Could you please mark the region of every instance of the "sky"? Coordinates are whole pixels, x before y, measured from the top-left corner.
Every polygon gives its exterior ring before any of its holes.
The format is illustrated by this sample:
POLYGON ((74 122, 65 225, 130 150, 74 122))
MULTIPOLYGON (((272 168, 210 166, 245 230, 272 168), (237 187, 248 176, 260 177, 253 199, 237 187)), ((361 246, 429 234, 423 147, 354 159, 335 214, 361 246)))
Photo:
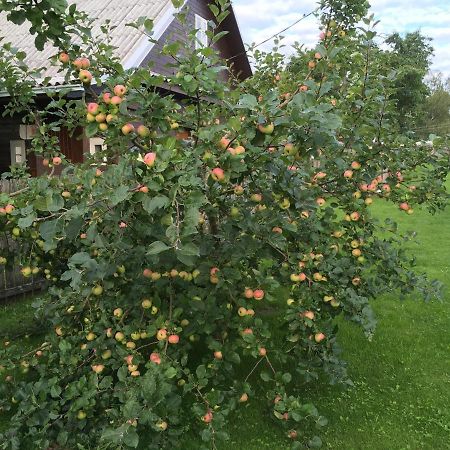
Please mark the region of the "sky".
MULTIPOLYGON (((441 71, 446 76, 450 76, 450 0, 370 0, 372 7, 371 11, 380 22, 376 29, 379 34, 386 35, 396 32, 403 33, 419 30, 425 35, 434 39, 431 43, 435 50, 432 68, 433 72, 441 71)), ((303 15, 313 10, 318 6, 316 0, 233 0, 233 4, 245 43, 258 43, 293 23, 303 15)), ((285 38, 283 42, 288 45, 297 41, 311 47, 317 40, 319 32, 317 22, 313 16, 304 20, 284 34, 285 38)), ((267 50, 271 48, 272 41, 260 48, 267 50)))

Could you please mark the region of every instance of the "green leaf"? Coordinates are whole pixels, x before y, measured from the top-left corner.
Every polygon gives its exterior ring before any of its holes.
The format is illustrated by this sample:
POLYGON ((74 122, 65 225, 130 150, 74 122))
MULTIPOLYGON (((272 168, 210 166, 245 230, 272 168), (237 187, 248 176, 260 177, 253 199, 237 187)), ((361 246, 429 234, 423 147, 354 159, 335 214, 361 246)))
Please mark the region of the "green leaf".
POLYGON ((286 384, 290 383, 292 379, 292 377, 290 373, 284 373, 282 376, 282 381, 286 384))
POLYGON ((145 198, 142 204, 144 209, 148 214, 152 214, 155 210, 162 208, 166 208, 170 203, 170 199, 168 197, 164 196, 155 196, 157 197, 149 198, 145 198))
POLYGON ((178 250, 180 254, 187 256, 199 256, 199 248, 195 245, 193 243, 189 243, 184 245, 178 250))
POLYGON ((110 199, 112 206, 115 206, 122 202, 127 198, 129 194, 129 190, 127 186, 122 185, 115 189, 111 195, 110 199))
POLYGON ((18 226, 22 229, 24 229, 30 227, 33 223, 36 218, 36 215, 33 213, 23 218, 20 218, 18 221, 18 226))
POLYGON ((267 371, 262 371, 260 374, 261 379, 266 382, 270 381, 271 380, 271 376, 270 375, 267 371))
POLYGON ((123 438, 123 443, 127 446, 132 448, 136 448, 139 444, 139 437, 137 433, 134 428, 130 428, 123 438))
POLYGON ((196 374, 199 379, 202 378, 204 378, 206 375, 206 369, 204 365, 199 365, 196 370, 196 374))
POLYGON ((177 370, 173 367, 169 367, 165 372, 166 377, 170 379, 175 377, 177 374, 177 370))
POLYGON ((148 255, 156 255, 170 249, 166 244, 160 241, 156 241, 151 244, 150 245, 147 252, 148 255))

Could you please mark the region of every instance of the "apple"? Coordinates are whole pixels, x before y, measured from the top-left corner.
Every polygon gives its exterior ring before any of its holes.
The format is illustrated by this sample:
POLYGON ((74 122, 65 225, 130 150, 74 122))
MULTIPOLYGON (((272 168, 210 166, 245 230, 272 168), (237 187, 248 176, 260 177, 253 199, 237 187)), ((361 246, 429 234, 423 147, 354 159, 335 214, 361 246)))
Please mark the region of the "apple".
POLYGON ((60 157, 56 156, 57 157, 53 157, 52 162, 54 166, 58 166, 62 163, 62 159, 60 157))
POLYGON ((251 335, 253 334, 253 330, 251 328, 247 328, 243 330, 242 333, 244 335, 251 335))
POLYGON ((264 124, 259 124, 258 127, 259 131, 263 134, 269 135, 273 133, 274 131, 274 124, 272 123, 268 123, 270 124, 262 125, 264 124))
POLYGON ((93 341, 96 337, 94 333, 93 332, 89 332, 86 337, 86 340, 89 341, 93 341))
POLYGON ((104 371, 105 366, 101 364, 97 365, 93 365, 91 366, 93 371, 98 374, 99 374, 104 371))
POLYGON ((212 411, 209 410, 202 418, 203 422, 207 423, 211 423, 213 419, 213 415, 212 411))
POLYGON ((79 73, 79 78, 82 83, 88 85, 91 83, 93 77, 91 73, 87 70, 81 70, 79 73))
POLYGON ((156 153, 152 152, 148 153, 144 156, 144 162, 147 166, 148 167, 153 167, 155 163, 156 157, 156 153))
POLYGON ((73 62, 74 67, 79 70, 82 69, 86 69, 90 67, 90 61, 86 58, 76 58, 73 62))
POLYGON ((95 118, 96 122, 98 123, 102 123, 106 121, 106 115, 102 113, 99 113, 95 118))
POLYGON ((131 338, 135 341, 139 340, 141 337, 141 333, 138 331, 134 331, 136 332, 131 333, 131 338))
POLYGON ((353 174, 353 171, 351 170, 346 170, 343 175, 344 177, 344 178, 348 179, 352 178, 353 174))
POLYGON ((61 52, 59 56, 59 61, 64 64, 68 64, 70 60, 70 58, 68 54, 64 52, 61 52))
POLYGON ((167 337, 167 330, 165 329, 159 329, 156 335, 158 341, 161 341, 166 339, 167 337))
POLYGON ((126 343, 126 347, 131 350, 132 350, 136 348, 136 343, 131 341, 130 341, 126 343))
POLYGON ((244 189, 241 185, 237 185, 234 187, 234 191, 235 195, 242 195, 244 193, 244 189))
POLYGON ((221 138, 219 142, 219 146, 221 149, 226 150, 229 146, 231 142, 231 141, 225 136, 221 138))
POLYGON ((117 332, 115 335, 115 339, 119 342, 123 341, 125 339, 125 335, 121 332, 117 332))
POLYGON ((362 253, 360 249, 358 248, 356 248, 352 250, 352 255, 355 257, 360 257, 362 253))
POLYGON ((18 227, 14 227, 12 230, 12 235, 15 237, 19 237, 21 233, 20 229, 18 227))
POLYGON ((356 277, 352 279, 352 283, 354 286, 358 286, 360 284, 361 280, 359 277, 356 277))
POLYGON ((127 91, 127 89, 125 86, 121 85, 116 85, 113 90, 113 91, 116 96, 123 97, 127 91))
POLYGON ((237 146, 234 150, 234 154, 237 155, 241 155, 245 153, 245 148, 241 145, 237 146))
POLYGON ((133 377, 137 377, 140 376, 140 372, 137 370, 133 371, 132 371, 130 375, 133 377))
POLYGON ((145 138, 151 135, 150 130, 147 126, 143 125, 139 125, 137 129, 137 133, 141 138, 145 138))
POLYGON ((279 234, 282 234, 283 232, 282 228, 278 227, 273 227, 272 230, 272 232, 279 234))
POLYGON ((180 339, 180 337, 179 336, 174 334, 175 335, 170 335, 168 339, 168 342, 171 344, 178 344, 180 339))
POLYGON ((215 181, 222 182, 225 180, 225 174, 222 168, 216 167, 211 172, 211 176, 215 181))
POLYGON ((103 287, 101 285, 97 285, 93 287, 91 291, 93 295, 98 296, 102 295, 103 291, 103 287))
POLYGON ((300 92, 304 92, 308 91, 308 86, 304 85, 301 85, 299 88, 300 92))
POLYGON ((32 269, 29 267, 25 267, 21 269, 21 272, 24 277, 28 277, 31 276, 32 272, 32 269))
POLYGON ((240 398, 239 401, 239 402, 243 403, 248 401, 248 395, 247 393, 243 393, 240 398))
POLYGON ((124 135, 127 135, 131 133, 132 132, 134 132, 134 128, 133 124, 129 123, 125 124, 121 129, 121 130, 124 135))
POLYGON ((326 200, 322 198, 318 198, 316 201, 316 202, 320 208, 321 207, 324 206, 326 204, 326 200))
POLYGON ((285 209, 283 210, 289 209, 290 205, 290 201, 286 198, 283 198, 282 202, 280 204, 281 209, 285 209))
POLYGON ((161 421, 156 424, 156 427, 163 431, 165 431, 167 429, 168 425, 166 421, 161 421))
POLYGON ((123 99, 121 97, 117 96, 112 96, 110 100, 110 103, 115 106, 117 106, 122 103, 123 99))
POLYGON ((102 353, 102 359, 106 360, 110 358, 111 358, 112 354, 112 351, 111 350, 107 350, 102 353))
POLYGON ((324 302, 328 303, 329 302, 335 298, 333 296, 325 295, 323 298, 324 302))
POLYGON ((302 219, 306 219, 309 218, 309 212, 307 211, 302 211, 300 215, 300 216, 302 219))
POLYGON ((291 439, 295 440, 296 439, 298 435, 297 431, 293 430, 290 430, 288 433, 288 437, 291 439))
POLYGON ((315 316, 314 312, 309 310, 308 311, 304 311, 301 315, 303 317, 307 318, 311 320, 314 320, 315 316))
POLYGON ((264 298, 265 294, 264 290, 258 289, 253 292, 255 300, 262 300, 264 298))
POLYGON ((107 131, 108 127, 109 126, 105 123, 100 123, 98 126, 99 130, 103 132, 107 131))
POLYGON ((105 92, 107 93, 103 93, 102 98, 104 102, 104 103, 109 104, 111 103, 111 99, 112 97, 111 93, 105 92))
POLYGON ((144 299, 141 304, 142 308, 145 309, 150 309, 152 305, 152 300, 148 299, 144 299))
POLYGON ((87 108, 87 112, 90 114, 94 115, 94 116, 98 114, 99 112, 99 104, 94 102, 90 102, 92 103, 88 103, 87 108))
POLYGON ((286 143, 284 147, 284 151, 285 155, 293 155, 297 154, 297 150, 296 146, 292 143, 286 143))
POLYGON ((308 68, 311 70, 315 68, 316 66, 316 62, 314 61, 309 61, 308 64, 308 68))
POLYGON ((351 164, 351 168, 355 170, 359 170, 361 168, 361 164, 359 162, 355 161, 354 160, 351 164))
POLYGON ((323 280, 323 276, 319 273, 317 272, 313 274, 313 279, 316 281, 321 281, 323 280))
POLYGON ((152 353, 151 353, 149 358, 151 362, 152 362, 159 365, 160 363, 161 365, 161 358, 159 354, 160 353, 154 352, 152 353))
POLYGON ((326 334, 324 334, 320 332, 321 333, 317 333, 314 335, 314 339, 316 343, 319 343, 324 340, 326 336, 324 335, 326 334))
POLYGON ((214 358, 218 360, 222 360, 223 359, 223 355, 221 351, 215 351, 214 354, 214 358))
POLYGON ((401 204, 400 202, 399 208, 404 211, 408 211, 410 208, 409 204, 406 202, 402 202, 401 204))
POLYGON ((55 326, 55 332, 57 336, 63 336, 64 332, 63 334, 63 330, 61 326, 57 326, 56 328, 55 326))
POLYGON ((117 116, 112 114, 107 114, 106 117, 106 123, 108 123, 108 124, 116 120, 117 116))
POLYGON ((80 420, 84 420, 86 417, 87 416, 85 412, 81 410, 79 411, 78 411, 77 415, 77 419, 80 420))
POLYGON ((238 310, 238 315, 242 317, 246 316, 247 314, 247 309, 243 307, 240 307, 238 310))
POLYGON ((258 350, 259 355, 263 357, 266 356, 267 352, 266 348, 262 347, 258 350))
POLYGON ((7 214, 11 214, 14 210, 15 209, 13 205, 9 204, 7 204, 4 209, 5 213, 7 214))
POLYGON ((262 201, 262 195, 260 194, 252 194, 250 198, 252 202, 258 203, 262 201))
POLYGON ((350 217, 351 221, 358 221, 360 217, 360 214, 357 212, 352 212, 349 217, 350 217))
POLYGON ((252 289, 248 288, 246 288, 244 292, 244 297, 248 299, 250 299, 254 298, 254 291, 252 289))

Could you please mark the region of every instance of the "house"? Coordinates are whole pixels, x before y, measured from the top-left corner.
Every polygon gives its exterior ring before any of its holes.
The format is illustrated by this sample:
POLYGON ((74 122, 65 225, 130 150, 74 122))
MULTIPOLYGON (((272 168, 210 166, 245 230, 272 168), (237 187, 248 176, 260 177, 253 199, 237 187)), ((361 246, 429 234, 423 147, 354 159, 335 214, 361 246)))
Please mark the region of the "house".
MULTIPOLYGON (((167 65, 170 60, 159 52, 166 41, 182 38, 185 29, 174 15, 177 11, 170 0, 73 0, 79 10, 86 12, 93 20, 93 35, 101 35, 100 28, 108 19, 113 28, 110 34, 111 44, 117 48, 116 53, 126 69, 146 67, 152 62, 151 70, 161 75, 172 75, 167 65), (154 25, 153 44, 142 31, 125 25, 143 16, 153 19, 154 25)), ((2 117, 3 107, 8 100, 8 93, 0 91, 0 174, 8 171, 11 165, 27 163, 32 176, 40 175, 46 171, 39 158, 32 154, 26 154, 33 134, 33 126, 23 124, 20 117, 2 117)), ((10 42, 16 47, 27 53, 26 62, 29 67, 40 67, 58 51, 49 44, 41 52, 34 47, 34 38, 29 31, 29 24, 25 23, 19 26, 7 21, 6 14, 0 12, 0 36, 4 37, 4 42, 10 42)), ((228 31, 227 35, 215 45, 224 59, 233 58, 232 72, 238 79, 245 79, 251 75, 251 70, 234 12, 232 12, 220 26, 222 31, 228 31)), ((73 162, 82 162, 85 154, 94 152, 97 146, 102 144, 102 140, 98 138, 91 139, 83 138, 82 130, 72 136, 64 129, 59 132, 60 147, 63 154, 73 162)), ((213 16, 208 6, 209 0, 186 0, 182 8, 188 8, 187 23, 191 29, 197 29, 198 45, 208 45, 207 37, 204 32, 213 16)), ((36 86, 37 101, 45 102, 47 89, 56 90, 66 88, 64 79, 55 67, 50 67, 43 75, 51 78, 50 85, 45 88, 36 86)), ((75 97, 80 96, 83 89, 81 84, 75 84, 70 86, 70 95, 75 97)))

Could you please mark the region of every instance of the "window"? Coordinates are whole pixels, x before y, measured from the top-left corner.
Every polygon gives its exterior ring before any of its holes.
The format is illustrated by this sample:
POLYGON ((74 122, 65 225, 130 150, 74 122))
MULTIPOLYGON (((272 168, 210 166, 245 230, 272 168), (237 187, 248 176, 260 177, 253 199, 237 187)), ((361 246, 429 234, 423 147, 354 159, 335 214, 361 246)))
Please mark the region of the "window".
POLYGON ((11 161, 11 165, 21 165, 26 163, 26 156, 25 141, 21 140, 13 140, 15 141, 10 141, 11 161))
POLYGON ((89 150, 91 155, 93 155, 98 152, 100 152, 104 150, 106 150, 106 145, 104 144, 104 140, 100 138, 91 138, 89 141, 89 150))
POLYGON ((202 17, 196 14, 195 17, 195 29, 197 30, 196 39, 196 43, 195 45, 196 49, 200 49, 208 46, 208 37, 206 33, 208 29, 208 21, 202 17))

